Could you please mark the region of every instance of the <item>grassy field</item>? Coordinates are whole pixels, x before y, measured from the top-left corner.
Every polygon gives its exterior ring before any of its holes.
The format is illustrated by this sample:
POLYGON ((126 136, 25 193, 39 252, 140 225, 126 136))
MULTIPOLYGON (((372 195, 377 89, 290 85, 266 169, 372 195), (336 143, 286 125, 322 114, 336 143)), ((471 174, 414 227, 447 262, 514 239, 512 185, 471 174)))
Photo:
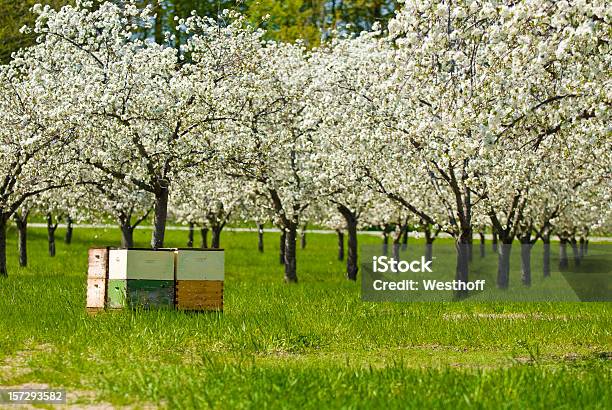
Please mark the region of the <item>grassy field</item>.
MULTIPOLYGON (((30 230, 30 267, 21 270, 17 265, 14 232, 9 232, 9 278, 0 283, 0 386, 36 386, 65 387, 69 393, 69 402, 76 408, 112 406, 186 408, 486 408, 612 408, 612 305, 599 303, 362 303, 358 285, 343 279, 343 263, 336 260, 335 235, 309 234, 307 248, 298 252, 299 285, 284 285, 277 252, 278 234, 266 234, 266 253, 257 253, 255 233, 224 232, 221 243, 226 249, 225 311, 221 314, 188 314, 171 311, 133 311, 111 312, 90 316, 85 312, 86 249, 95 245, 118 245, 118 230, 75 229, 73 245, 59 243, 56 258, 47 257, 45 230, 30 230)), ((167 246, 184 246, 187 232, 169 231, 167 246)), ((149 231, 136 231, 137 245, 147 245, 149 231)), ((364 235, 361 242, 377 244, 381 239, 364 235)), ((518 281, 518 264, 514 262, 511 280, 518 281)), ((410 246, 423 246, 412 239, 410 246)), ((534 277, 541 273, 534 264, 534 277)))

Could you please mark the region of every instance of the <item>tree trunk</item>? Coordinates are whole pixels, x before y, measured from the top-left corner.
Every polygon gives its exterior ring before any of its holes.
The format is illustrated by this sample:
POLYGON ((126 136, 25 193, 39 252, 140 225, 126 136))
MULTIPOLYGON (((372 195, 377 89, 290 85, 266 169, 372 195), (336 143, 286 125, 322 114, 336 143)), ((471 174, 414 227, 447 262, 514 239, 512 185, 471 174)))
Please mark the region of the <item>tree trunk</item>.
POLYGON ((468 261, 471 262, 472 262, 473 258, 473 233, 471 232, 468 237, 467 239, 468 241, 467 245, 467 249, 468 261))
POLYGON ((347 221, 347 230, 348 234, 347 249, 347 279, 355 281, 357 280, 358 268, 358 249, 357 226, 357 219, 352 217, 351 221, 347 221))
POLYGON ((72 243, 73 231, 73 222, 72 218, 68 215, 66 222, 67 222, 67 226, 65 235, 64 239, 64 243, 68 245, 72 243))
POLYGON ((0 277, 8 277, 7 265, 6 256, 6 235, 7 225, 6 227, 7 218, 5 214, 0 213, 0 277))
POLYGON ((572 250, 574 262, 574 266, 576 267, 580 266, 581 262, 579 252, 578 245, 576 240, 575 237, 571 237, 570 243, 572 250))
POLYGON ((483 258, 486 256, 485 241, 485 233, 483 232, 479 232, 480 240, 480 257, 483 258))
POLYGON ((129 222, 125 223, 120 224, 121 235, 121 247, 124 248, 130 248, 134 247, 133 236, 133 232, 134 228, 131 226, 129 222))
POLYGON ((357 233, 358 215, 347 207, 343 205, 339 205, 338 210, 344 218, 346 223, 348 237, 347 242, 347 256, 346 275, 347 279, 355 281, 357 280, 358 268, 358 242, 357 233))
POLYGON ((433 257, 433 240, 429 241, 426 241, 425 248, 425 257, 426 261, 432 261, 433 257))
POLYGON ((301 241, 301 249, 305 249, 307 244, 306 239, 306 233, 307 225, 304 225, 301 231, 300 237, 301 241))
POLYGON ((393 259, 395 259, 397 261, 401 260, 400 259, 400 251, 401 245, 400 241, 398 241, 394 240, 393 243, 392 254, 393 252, 393 259))
POLYGON ((497 253, 498 251, 498 235, 494 227, 493 226, 492 233, 492 251, 493 253, 497 253))
POLYGON ((542 236, 543 246, 543 276, 546 277, 550 277, 550 234, 546 234, 542 236))
POLYGON ((223 227, 223 225, 213 225, 212 228, 211 249, 220 249, 220 238, 223 227))
POLYGON ((286 232, 285 251, 285 282, 290 283, 296 283, 298 282, 296 266, 296 253, 297 227, 295 223, 291 223, 286 232))
POLYGON ((264 251, 264 228, 263 224, 259 224, 257 225, 258 235, 258 251, 261 253, 265 252, 264 251))
POLYGON ((200 229, 201 237, 201 249, 208 249, 208 233, 209 229, 205 227, 204 227, 200 229))
POLYGON ((17 228, 18 238, 18 245, 19 263, 22 268, 27 266, 27 228, 28 212, 21 215, 16 213, 14 216, 17 228))
POLYGON ((154 213, 154 228, 151 243, 151 247, 155 249, 158 248, 163 248, 164 244, 165 230, 167 218, 167 214, 169 190, 167 186, 161 186, 156 193, 154 213))
POLYGON ((425 257, 426 261, 432 261, 433 249, 433 243, 435 239, 435 237, 431 235, 431 230, 429 226, 427 226, 424 230, 426 243, 425 246, 425 257))
POLYGON ((336 229, 338 242, 338 260, 340 261, 344 260, 344 234, 342 230, 340 229, 336 229))
POLYGON ((588 250, 589 240, 587 239, 585 239, 584 256, 588 255, 588 250))
POLYGON ((189 226, 187 247, 192 248, 193 248, 194 240, 194 228, 195 224, 193 222, 189 222, 189 226))
POLYGON ((283 265, 285 264, 286 241, 287 234, 284 228, 281 228, 279 252, 280 259, 280 264, 283 265))
POLYGON ((580 258, 583 258, 585 255, 585 238, 581 236, 579 240, 579 254, 580 258))
MULTIPOLYGON (((455 280, 463 282, 468 282, 469 272, 469 239, 466 233, 462 233, 456 240, 455 244, 456 248, 456 271, 455 280)), ((462 298, 467 295, 467 291, 463 290, 459 290, 455 292, 455 298, 462 298)))
POLYGON ((498 248, 498 265, 497 284, 498 288, 503 289, 507 289, 509 286, 510 257, 512 247, 512 243, 509 239, 507 240, 503 240, 501 244, 498 248))
POLYGON ((54 257, 56 255, 55 232, 57 228, 57 223, 53 224, 52 218, 51 214, 48 214, 46 218, 47 222, 48 244, 48 253, 50 257, 54 257))
POLYGON ((409 228, 407 224, 404 227, 402 235, 402 249, 403 251, 407 250, 408 240, 409 232, 409 228))
POLYGON ((521 237, 521 269, 522 273, 521 280, 523 285, 527 286, 531 286, 531 248, 532 248, 530 236, 525 236, 521 237))
POLYGON ((386 256, 388 255, 388 248, 389 238, 389 234, 385 226, 383 229, 383 239, 382 250, 382 254, 386 256))
POLYGON ((69 216, 67 216, 66 221, 66 230, 64 238, 64 243, 68 245, 72 243, 73 233, 73 223, 74 223, 73 219, 69 216))
POLYGON ((559 269, 561 270, 565 270, 568 268, 569 264, 567 253, 567 239, 562 237, 560 237, 560 248, 559 265, 559 269))

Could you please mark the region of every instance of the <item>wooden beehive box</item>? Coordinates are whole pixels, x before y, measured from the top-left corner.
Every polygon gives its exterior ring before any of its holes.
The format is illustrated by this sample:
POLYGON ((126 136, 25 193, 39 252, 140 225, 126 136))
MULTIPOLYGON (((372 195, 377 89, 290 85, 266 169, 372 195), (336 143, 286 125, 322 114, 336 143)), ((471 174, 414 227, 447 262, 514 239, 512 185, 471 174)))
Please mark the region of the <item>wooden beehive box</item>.
POLYGON ((108 258, 109 248, 91 248, 88 252, 87 294, 86 301, 87 311, 93 312, 101 310, 105 307, 106 294, 107 290, 108 264, 108 258))
POLYGON ((223 311, 223 295, 224 281, 180 280, 176 282, 176 307, 180 310, 208 310, 223 311))
POLYGON ((175 251, 176 255, 176 307, 180 310, 190 310, 205 311, 209 310, 218 311, 223 311, 224 269, 224 251, 220 249, 203 250, 191 249, 179 249, 175 251))
POLYGON ((109 276, 107 306, 111 308, 133 307, 156 308, 172 308, 174 304, 174 254, 173 250, 133 249, 114 249, 109 251, 109 276))

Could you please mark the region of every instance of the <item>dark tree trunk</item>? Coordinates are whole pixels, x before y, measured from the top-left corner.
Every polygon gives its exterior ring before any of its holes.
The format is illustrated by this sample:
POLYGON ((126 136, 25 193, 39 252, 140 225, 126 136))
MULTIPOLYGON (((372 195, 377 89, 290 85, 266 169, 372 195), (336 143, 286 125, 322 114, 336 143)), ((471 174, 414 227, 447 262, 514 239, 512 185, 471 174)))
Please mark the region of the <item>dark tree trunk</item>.
POLYGON ((588 254, 588 249, 589 241, 590 240, 586 239, 585 240, 584 255, 587 256, 588 254))
POLYGON ((492 251, 493 253, 497 253, 498 249, 498 235, 496 229, 495 231, 495 227, 493 227, 492 232, 492 251))
POLYGON ((72 243, 73 231, 73 221, 72 219, 69 215, 66 220, 67 224, 66 231, 64 239, 64 243, 68 245, 72 243))
POLYGON ((220 249, 220 240, 221 234, 223 227, 222 223, 221 225, 216 225, 212 226, 212 230, 211 247, 213 249, 220 249))
POLYGON ((358 242, 357 233, 358 215, 347 207, 339 204, 338 209, 344 218, 346 223, 348 237, 347 242, 347 256, 346 275, 347 279, 355 281, 357 280, 358 268, 358 242))
POLYGON ((285 282, 290 283, 297 283, 298 281, 297 274, 296 259, 296 252, 297 228, 296 224, 291 223, 286 231, 285 252, 285 282))
POLYGON ((400 260, 400 251, 403 233, 404 231, 404 226, 398 226, 400 227, 396 227, 396 231, 393 234, 393 246, 392 250, 393 258, 394 259, 398 261, 400 260))
POLYGON ((192 248, 193 248, 194 242, 194 229, 195 225, 193 222, 189 222, 189 226, 187 247, 192 248))
POLYGON ((426 261, 432 261, 433 249, 433 243, 436 237, 432 235, 431 229, 428 225, 424 230, 426 243, 425 246, 425 257, 426 261))
POLYGON ((307 225, 304 225, 301 232, 300 236, 301 242, 301 249, 305 249, 307 244, 306 239, 306 233, 307 225))
POLYGON ((121 247, 124 248, 130 248, 134 247, 133 236, 133 231, 134 229, 128 221, 127 223, 123 223, 120 225, 121 235, 121 247))
POLYGON ((470 233, 467 239, 468 241, 467 245, 467 249, 468 261, 471 262, 472 262, 473 258, 473 233, 470 233))
POLYGON ((200 231, 201 235, 201 249, 208 249, 208 233, 209 229, 205 227, 203 229, 202 227, 200 231))
POLYGON ((169 190, 166 184, 159 187, 156 193, 154 213, 154 228, 151 243, 151 247, 155 249, 158 248, 163 248, 164 244, 165 230, 167 218, 167 214, 169 190))
POLYGON ((583 258, 585 255, 585 238, 581 236, 579 240, 579 254, 580 258, 583 258))
POLYGON ((563 237, 560 237, 560 248, 559 265, 559 269, 561 270, 565 270, 568 268, 569 264, 567 253, 567 239, 563 237))
POLYGON ((388 255, 388 254, 389 234, 386 227, 384 227, 383 230, 383 235, 382 254, 386 256, 388 255))
POLYGON ((355 218, 350 222, 347 221, 347 230, 348 234, 347 247, 347 279, 355 281, 357 280, 358 268, 358 250, 357 225, 357 221, 355 218))
POLYGON ((18 245, 19 263, 21 267, 26 267, 28 262, 27 251, 27 234, 28 212, 21 215, 16 213, 14 216, 16 224, 18 236, 18 245))
POLYGON ((7 265, 6 256, 6 244, 7 216, 4 214, 0 213, 0 277, 8 277, 7 265))
POLYGON ((258 251, 261 253, 265 252, 264 251, 264 228, 263 224, 259 224, 257 225, 258 235, 258 251))
POLYGON ((570 243, 572 250, 574 262, 574 267, 580 266, 581 262, 579 252, 578 245, 576 240, 573 236, 570 241, 570 243))
POLYGON ((480 242, 480 257, 483 258, 486 256, 485 241, 485 233, 483 232, 479 232, 480 242))
POLYGON ((338 260, 340 261, 344 260, 344 234, 342 230, 340 229, 336 229, 338 242, 338 260))
POLYGON ((48 244, 48 253, 50 257, 54 257, 56 254, 55 233, 58 225, 53 223, 51 214, 47 214, 46 220, 47 222, 48 244))
POLYGON ((521 280, 522 284, 526 286, 531 286, 531 247, 532 249, 531 239, 530 235, 525 235, 521 237, 520 241, 521 243, 521 269, 522 273, 521 280))
MULTIPOLYGON (((464 232, 457 238, 455 243, 456 247, 457 254, 456 265, 456 272, 455 279, 462 282, 468 282, 469 272, 469 242, 468 233, 464 232)), ((463 290, 459 290, 455 292, 455 297, 459 299, 465 297, 468 292, 463 290)))
POLYGON ((545 234, 542 236, 543 246, 543 276, 546 277, 550 277, 550 234, 545 234))
POLYGON ((403 251, 407 250, 408 240, 409 233, 409 229, 408 225, 405 225, 402 234, 402 249, 403 251))
POLYGON ((284 228, 281 228, 280 240, 279 247, 279 256, 280 264, 283 265, 285 264, 286 241, 287 236, 286 232, 284 228))
POLYGON ((509 285, 510 257, 512 248, 512 243, 510 239, 502 240, 501 244, 498 248, 498 263, 497 286, 500 289, 507 289, 509 285))
POLYGON ((432 261, 433 257, 433 240, 430 242, 426 242, 425 247, 425 257, 426 261, 432 261))

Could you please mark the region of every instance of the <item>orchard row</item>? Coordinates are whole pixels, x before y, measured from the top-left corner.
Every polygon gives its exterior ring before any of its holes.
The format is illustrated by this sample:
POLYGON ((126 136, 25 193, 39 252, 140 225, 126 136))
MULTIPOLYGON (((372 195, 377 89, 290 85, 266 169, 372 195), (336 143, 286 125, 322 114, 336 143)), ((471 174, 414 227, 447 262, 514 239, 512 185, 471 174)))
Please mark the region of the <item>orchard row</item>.
MULTIPOLYGON (((47 215, 51 229, 58 214, 72 220, 117 220, 125 246, 131 246, 134 227, 152 216, 154 226, 151 247, 162 247, 168 219, 213 232, 212 246, 217 248, 222 227, 231 219, 281 227, 285 281, 297 282, 296 237, 306 224, 325 225, 348 235, 347 278, 357 277, 357 228, 379 225, 397 244, 410 228, 421 230, 430 245, 441 231, 450 234, 457 242, 457 280, 467 281, 469 259, 464 250, 476 233, 493 232, 502 244, 549 242, 554 234, 570 244, 594 231, 610 232, 612 148, 610 106, 612 99, 611 10, 604 1, 447 1, 407 0, 386 31, 373 30, 356 37, 339 34, 318 49, 307 50, 303 45, 263 41, 264 32, 229 10, 214 19, 193 14, 174 23, 190 39, 178 48, 169 33, 162 45, 142 36, 142 28, 152 24, 153 8, 139 8, 134 0, 118 5, 108 2, 95 7, 85 0, 58 10, 36 5, 37 21, 23 30, 38 35, 37 45, 15 53, 10 64, 0 68, 0 274, 6 275, 6 227, 13 218, 24 233, 30 211, 47 215)), ((508 286, 510 246, 499 246, 498 286, 508 286)))

